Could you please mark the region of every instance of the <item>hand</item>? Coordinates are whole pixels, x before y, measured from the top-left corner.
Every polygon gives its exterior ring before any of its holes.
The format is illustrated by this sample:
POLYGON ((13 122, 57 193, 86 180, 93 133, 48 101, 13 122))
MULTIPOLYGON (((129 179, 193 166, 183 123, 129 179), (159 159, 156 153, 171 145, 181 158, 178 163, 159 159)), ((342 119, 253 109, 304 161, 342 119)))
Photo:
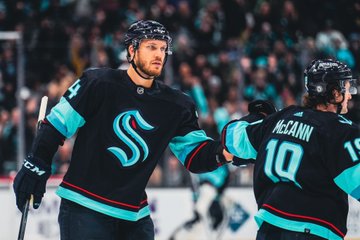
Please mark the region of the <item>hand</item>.
POLYGON ((255 113, 259 113, 264 115, 265 116, 269 115, 276 112, 277 110, 273 103, 271 101, 267 100, 255 100, 251 102, 250 102, 248 106, 248 110, 250 114, 255 113))
POLYGON ((46 190, 46 183, 51 174, 51 170, 50 166, 40 159, 36 158, 32 156, 28 156, 24 161, 24 163, 22 167, 16 176, 14 180, 13 188, 16 196, 16 203, 18 208, 22 213, 25 204, 32 194, 34 198, 33 201, 33 208, 36 209, 39 207, 43 196, 46 190))
POLYGON ((234 155, 233 155, 224 149, 223 152, 223 154, 227 162, 232 162, 234 157, 234 155))
POLYGON ((242 159, 235 156, 224 149, 223 152, 223 154, 227 162, 231 162, 233 165, 238 166, 242 166, 246 165, 250 163, 254 163, 254 159, 242 159))

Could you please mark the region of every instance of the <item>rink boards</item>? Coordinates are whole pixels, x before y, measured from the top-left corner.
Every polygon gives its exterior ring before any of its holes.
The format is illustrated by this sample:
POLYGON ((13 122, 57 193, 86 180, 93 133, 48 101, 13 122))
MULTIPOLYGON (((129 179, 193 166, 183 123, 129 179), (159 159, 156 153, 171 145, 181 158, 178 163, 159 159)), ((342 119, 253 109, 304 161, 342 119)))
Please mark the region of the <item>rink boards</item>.
MULTIPOLYGON (((152 211, 152 218, 154 222, 157 240, 167 240, 174 230, 184 222, 192 217, 192 195, 190 189, 184 188, 151 188, 147 190, 150 207, 152 211)), ((230 199, 228 206, 230 208, 227 223, 223 226, 220 240, 250 240, 255 238, 257 227, 253 219, 256 209, 256 205, 251 188, 229 188, 226 193, 227 198, 230 199)), ((54 193, 59 182, 55 180, 50 182, 41 206, 37 211, 31 210, 28 217, 28 222, 25 235, 27 240, 59 240, 59 234, 57 218, 60 198, 54 193)), ((16 206, 11 181, 3 179, 0 183, 0 197, 1 201, 0 208, 1 216, 0 221, 1 235, 0 240, 16 239, 21 215, 16 206)), ((348 220, 348 229, 347 239, 360 240, 360 203, 350 198, 350 210, 348 220)), ((197 234, 192 233, 187 235, 186 239, 193 240, 209 239, 209 232, 205 226, 198 226, 198 229, 194 230, 197 234)))

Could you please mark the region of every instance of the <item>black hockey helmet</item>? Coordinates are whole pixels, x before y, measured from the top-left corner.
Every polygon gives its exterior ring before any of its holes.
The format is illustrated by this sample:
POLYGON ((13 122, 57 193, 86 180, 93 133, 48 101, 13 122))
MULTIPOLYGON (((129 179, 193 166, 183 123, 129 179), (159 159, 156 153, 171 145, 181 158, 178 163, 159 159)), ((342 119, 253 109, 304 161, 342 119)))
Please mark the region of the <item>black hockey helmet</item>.
POLYGON ((350 86, 349 90, 350 94, 357 94, 356 78, 355 80, 352 75, 351 69, 344 64, 336 60, 330 59, 324 59, 322 60, 313 60, 309 66, 305 69, 304 74, 305 86, 308 93, 312 96, 328 96, 333 89, 337 89, 343 93, 345 93, 346 89, 346 82, 350 82, 350 86))
POLYGON ((167 56, 172 54, 171 47, 172 38, 170 37, 169 33, 165 27, 161 24, 155 21, 151 20, 140 20, 131 24, 129 28, 125 34, 124 41, 126 48, 128 48, 128 46, 132 44, 133 45, 135 49, 137 49, 142 39, 148 39, 165 40, 167 43, 167 47, 166 52, 167 56))

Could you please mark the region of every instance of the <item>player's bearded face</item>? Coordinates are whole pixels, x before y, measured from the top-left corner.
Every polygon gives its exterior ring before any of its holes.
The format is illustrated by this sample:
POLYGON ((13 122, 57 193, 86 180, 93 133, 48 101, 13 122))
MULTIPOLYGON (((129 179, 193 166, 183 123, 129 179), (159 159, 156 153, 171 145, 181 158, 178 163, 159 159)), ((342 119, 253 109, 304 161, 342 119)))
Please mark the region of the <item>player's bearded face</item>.
POLYGON ((141 43, 139 48, 134 59, 136 65, 140 71, 147 75, 156 77, 160 75, 163 68, 164 61, 165 57, 165 52, 167 45, 165 41, 159 40, 143 40, 141 43))

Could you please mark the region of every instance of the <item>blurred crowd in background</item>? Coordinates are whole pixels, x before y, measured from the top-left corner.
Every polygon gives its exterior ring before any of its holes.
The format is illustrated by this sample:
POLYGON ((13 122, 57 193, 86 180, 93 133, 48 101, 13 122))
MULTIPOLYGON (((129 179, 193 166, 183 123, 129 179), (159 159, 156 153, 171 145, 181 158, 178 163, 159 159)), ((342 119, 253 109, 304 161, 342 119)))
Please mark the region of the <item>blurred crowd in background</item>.
MULTIPOLYGON (((25 80, 29 94, 25 95, 26 111, 26 153, 29 149, 34 135, 40 99, 44 94, 49 97, 49 109, 55 105, 65 91, 81 74, 86 68, 95 67, 127 68, 126 51, 122 43, 124 33, 132 22, 141 19, 153 19, 165 25, 173 39, 173 55, 169 56, 165 69, 160 79, 169 85, 182 90, 193 97, 199 111, 199 123, 209 136, 218 139, 219 131, 227 121, 247 114, 247 102, 256 99, 267 99, 273 101, 279 109, 294 104, 300 104, 303 93, 303 69, 313 58, 335 58, 346 63, 357 76, 360 71, 360 1, 316 0, 155 0, 37 0, 0 0, 0 31, 20 31, 24 38, 25 62, 25 80)), ((19 122, 19 109, 16 102, 17 76, 17 65, 16 42, 12 40, 0 40, 0 175, 6 175, 16 170, 17 139, 16 135, 19 122)), ((189 177, 177 159, 168 150, 151 177, 149 185, 174 187, 189 185, 189 177)), ((53 163, 53 174, 64 174, 70 161, 72 147, 74 139, 68 139, 55 156, 53 163)), ((231 185, 252 185, 252 166, 233 170, 231 185)), ((355 97, 346 116, 354 122, 360 123, 360 98, 355 97)))

